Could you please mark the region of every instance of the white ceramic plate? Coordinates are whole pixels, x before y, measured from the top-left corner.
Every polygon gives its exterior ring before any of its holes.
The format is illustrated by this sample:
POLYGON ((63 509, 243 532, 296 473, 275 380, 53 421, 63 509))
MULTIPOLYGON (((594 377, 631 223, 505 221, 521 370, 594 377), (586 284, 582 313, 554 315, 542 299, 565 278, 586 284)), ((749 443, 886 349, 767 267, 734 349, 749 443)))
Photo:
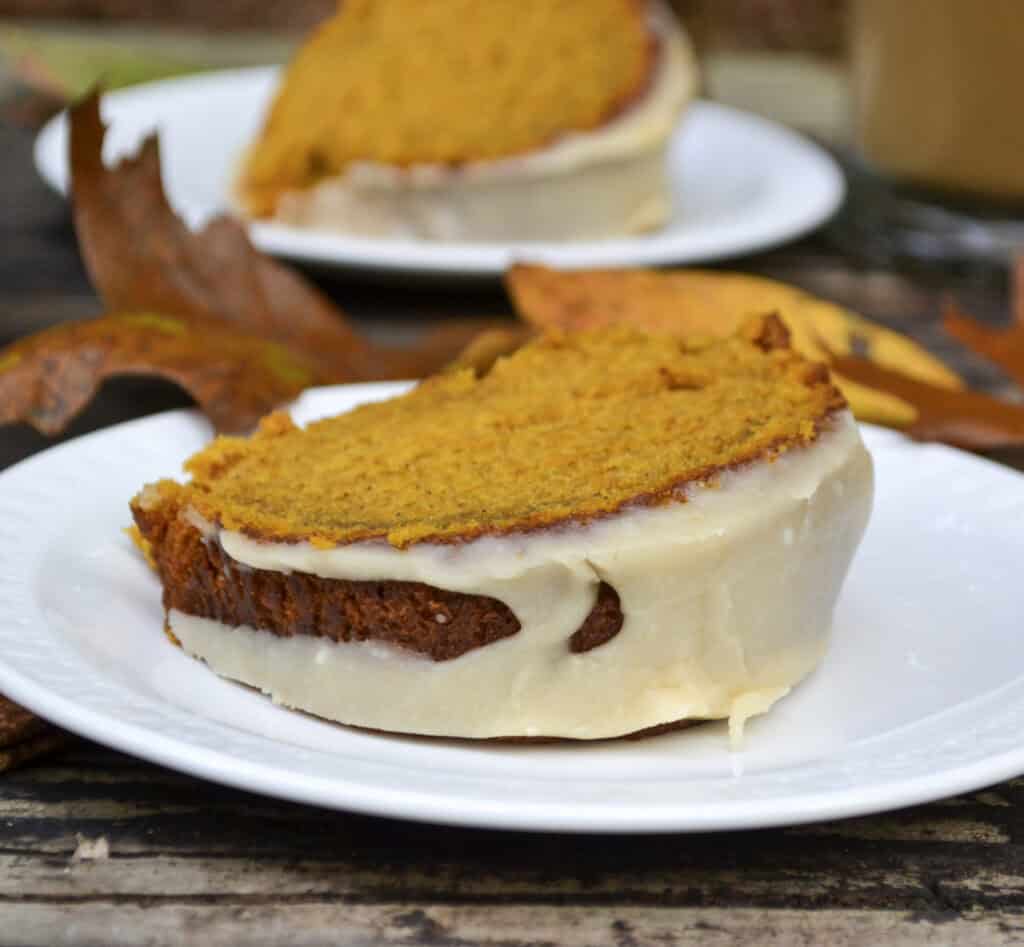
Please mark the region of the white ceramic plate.
MULTIPOLYGON (((250 227, 254 243, 268 252, 314 264, 432 273, 498 275, 516 258, 569 267, 695 263, 752 252, 800 236, 828 218, 842 201, 843 175, 829 155, 806 139, 774 123, 724 106, 699 101, 691 108, 676 133, 669 159, 675 203, 671 222, 661 231, 632 238, 570 244, 477 244, 355 238, 267 224, 250 227)), ((161 135, 166 186, 172 203, 193 225, 226 208, 229 183, 242 149, 256 133, 279 74, 272 68, 261 68, 210 73, 152 83, 104 96, 104 116, 110 125, 108 159, 134 150, 144 135, 157 128, 161 135)), ((64 193, 67 187, 67 133, 64 115, 45 125, 36 142, 36 164, 44 179, 64 193)))
MULTIPOLYGON (((822 667, 764 717, 751 721, 742 753, 730 754, 724 726, 718 723, 642 741, 523 747, 393 737, 352 730, 282 709, 249 689, 224 681, 171 645, 163 635, 159 585, 123 534, 129 499, 143 482, 177 474, 181 461, 209 438, 208 426, 194 412, 176 411, 107 429, 54 448, 0 474, 0 691, 70 730, 158 763, 245 789, 330 807, 422 820, 490 827, 548 830, 637 832, 751 828, 867 813, 967 791, 1024 772, 1024 650, 1021 646, 1020 564, 1024 559, 1024 476, 946 447, 915 445, 890 431, 865 429, 877 466, 878 497, 872 522, 838 606, 831 649, 822 667)), ((402 390, 392 384, 327 388, 304 395, 295 413, 302 421, 402 390)))

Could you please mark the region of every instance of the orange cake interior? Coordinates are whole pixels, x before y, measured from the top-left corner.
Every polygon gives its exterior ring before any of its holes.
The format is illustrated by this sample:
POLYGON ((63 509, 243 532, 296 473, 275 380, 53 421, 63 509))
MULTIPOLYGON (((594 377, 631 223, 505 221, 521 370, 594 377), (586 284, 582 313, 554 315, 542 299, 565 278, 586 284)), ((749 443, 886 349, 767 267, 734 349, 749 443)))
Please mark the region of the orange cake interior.
POLYGON ((824 369, 784 347, 788 337, 777 319, 753 320, 738 336, 701 343, 648 335, 623 326, 569 335, 554 333, 532 342, 479 377, 470 369, 430 378, 408 394, 297 429, 285 415, 272 416, 253 439, 220 437, 186 464, 193 480, 184 487, 164 481, 161 491, 188 491, 188 503, 211 523, 271 540, 305 539, 326 546, 383 538, 398 548, 419 541, 453 541, 487 533, 527 530, 609 515, 631 504, 654 505, 683 495, 686 485, 740 464, 813 440, 823 419, 845 404, 824 369))

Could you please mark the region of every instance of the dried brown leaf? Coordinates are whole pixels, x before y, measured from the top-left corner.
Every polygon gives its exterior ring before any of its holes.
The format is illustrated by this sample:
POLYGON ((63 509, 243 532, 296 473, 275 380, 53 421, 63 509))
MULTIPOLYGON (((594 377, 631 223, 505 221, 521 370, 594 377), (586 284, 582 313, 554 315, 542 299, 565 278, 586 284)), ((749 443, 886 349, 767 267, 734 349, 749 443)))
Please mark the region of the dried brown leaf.
POLYGON ((308 359, 273 341, 215 325, 200 325, 195 321, 148 313, 129 313, 62 325, 18 341, 0 352, 0 424, 24 420, 45 434, 57 433, 84 408, 104 379, 114 375, 153 375, 173 381, 190 393, 219 432, 236 433, 252 430, 259 418, 317 381, 316 368, 308 359))
POLYGON ((48 729, 50 725, 19 705, 0 695, 0 749, 5 748, 37 736, 48 729))
POLYGON ((30 760, 64 746, 70 737, 19 705, 0 695, 0 772, 12 769, 30 760))
POLYGON ((943 320, 944 327, 949 334, 965 345, 999 365, 1020 385, 1024 385, 1024 255, 1017 258, 1014 268, 1014 293, 1011 325, 1002 329, 994 328, 969 316, 961 310, 955 300, 947 298, 943 320))
POLYGON ((49 728, 42 733, 36 736, 0 750, 0 773, 14 769, 34 760, 62 749, 70 743, 71 737, 63 731, 49 728))
POLYGON ((882 367, 867 360, 851 356, 837 356, 834 360, 834 367, 846 376, 868 387, 890 393, 912 404, 917 412, 917 420, 906 432, 917 439, 939 441, 967 449, 986 450, 1024 446, 1024 407, 969 390, 942 388, 919 381, 882 367))
POLYGON ((99 95, 93 92, 70 110, 70 157, 75 228, 89 274, 109 312, 143 311, 226 325, 275 340, 314 361, 323 377, 335 380, 365 379, 373 369, 368 343, 356 334, 337 307, 298 274, 254 249, 240 223, 228 217, 215 218, 201 231, 192 232, 170 208, 161 181, 159 147, 156 137, 147 138, 136 155, 109 169, 101 157, 106 128, 100 118, 99 95))
POLYGON ((83 256, 95 286, 113 315, 58 327, 18 342, 0 352, 0 423, 26 421, 45 434, 57 434, 86 405, 106 377, 126 374, 151 375, 171 380, 190 393, 220 432, 246 432, 265 414, 314 384, 423 376, 446 366, 484 326, 478 322, 443 325, 409 349, 374 346, 355 332, 335 306, 298 274, 255 250, 239 222, 223 216, 194 233, 172 212, 162 185, 157 140, 149 137, 136 155, 109 169, 101 158, 106 129, 101 120, 98 95, 92 94, 70 110, 72 192, 75 224, 83 256))
POLYGON ((155 312, 205 324, 224 324, 283 344, 316 364, 319 382, 361 381, 425 376, 445 366, 483 326, 465 322, 441 326, 407 349, 373 345, 355 331, 338 307, 295 271, 255 250, 241 224, 231 217, 216 217, 197 233, 190 230, 171 209, 162 184, 158 140, 150 136, 136 155, 108 169, 101 158, 106 129, 100 118, 99 97, 95 92, 70 110, 72 186, 76 232, 93 283, 110 312, 155 312))

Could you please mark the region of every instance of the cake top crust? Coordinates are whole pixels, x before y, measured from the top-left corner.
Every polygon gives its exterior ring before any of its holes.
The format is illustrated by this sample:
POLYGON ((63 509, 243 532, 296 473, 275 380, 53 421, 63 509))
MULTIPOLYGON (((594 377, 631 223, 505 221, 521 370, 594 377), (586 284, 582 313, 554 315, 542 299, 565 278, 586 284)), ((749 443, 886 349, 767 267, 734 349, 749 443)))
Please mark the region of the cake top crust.
POLYGON ((732 338, 694 344, 618 326, 575 334, 548 334, 498 362, 482 378, 465 369, 433 377, 406 394, 299 428, 284 414, 270 415, 252 438, 219 437, 185 464, 193 479, 185 486, 166 480, 145 489, 135 501, 145 507, 171 499, 218 526, 269 541, 307 541, 323 547, 380 539, 400 548, 419 542, 462 542, 483 536, 538 530, 602 518, 628 508, 684 501, 693 485, 713 486, 722 472, 810 444, 844 403, 823 365, 809 362, 789 349, 785 328, 776 317, 754 319, 732 338))
POLYGON ((238 194, 250 213, 261 216, 273 213, 281 192, 309 188, 322 179, 340 175, 351 162, 364 161, 403 166, 422 163, 450 165, 503 158, 533 151, 566 133, 592 130, 613 118, 641 95, 650 82, 658 57, 658 41, 648 22, 646 0, 407 0, 345 0, 339 11, 316 30, 289 65, 261 133, 251 147, 242 169, 238 194))

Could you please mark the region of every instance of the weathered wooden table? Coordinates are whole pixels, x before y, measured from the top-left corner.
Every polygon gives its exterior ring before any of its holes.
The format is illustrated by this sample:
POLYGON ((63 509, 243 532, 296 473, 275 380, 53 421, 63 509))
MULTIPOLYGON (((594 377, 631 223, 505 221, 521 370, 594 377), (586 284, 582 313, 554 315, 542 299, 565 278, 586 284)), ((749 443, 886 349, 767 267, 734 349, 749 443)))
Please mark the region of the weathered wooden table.
MULTIPOLYGON (((135 760, 83 741, 57 756, 0 777, 0 945, 113 944, 570 944, 997 944, 1024 941, 1024 780, 1011 781, 971 795, 881 816, 780 830, 694 836, 583 837, 488 832, 419 825, 324 811, 230 790, 135 760), (79 843, 103 838, 110 851, 105 859, 75 859, 79 843)), ((0 126, 0 336, 3 340, 57 320, 94 314, 96 307, 76 252, 66 207, 36 181, 30 165, 28 135, 0 126)), ((1000 273, 972 269, 961 273, 901 275, 861 263, 835 249, 840 230, 735 265, 792 280, 918 337, 956 365, 976 384, 998 390, 1000 374, 945 341, 934 323, 941 291, 954 288, 974 311, 997 319, 1006 309, 1006 289, 1000 273)), ((323 285, 372 332, 391 338, 448 315, 501 313, 505 304, 496 285, 462 288, 375 286, 335 277, 323 285)), ((72 434, 185 401, 167 385, 125 381, 114 384, 74 427, 72 434)), ((0 429, 0 467, 47 446, 28 429, 0 429)))

